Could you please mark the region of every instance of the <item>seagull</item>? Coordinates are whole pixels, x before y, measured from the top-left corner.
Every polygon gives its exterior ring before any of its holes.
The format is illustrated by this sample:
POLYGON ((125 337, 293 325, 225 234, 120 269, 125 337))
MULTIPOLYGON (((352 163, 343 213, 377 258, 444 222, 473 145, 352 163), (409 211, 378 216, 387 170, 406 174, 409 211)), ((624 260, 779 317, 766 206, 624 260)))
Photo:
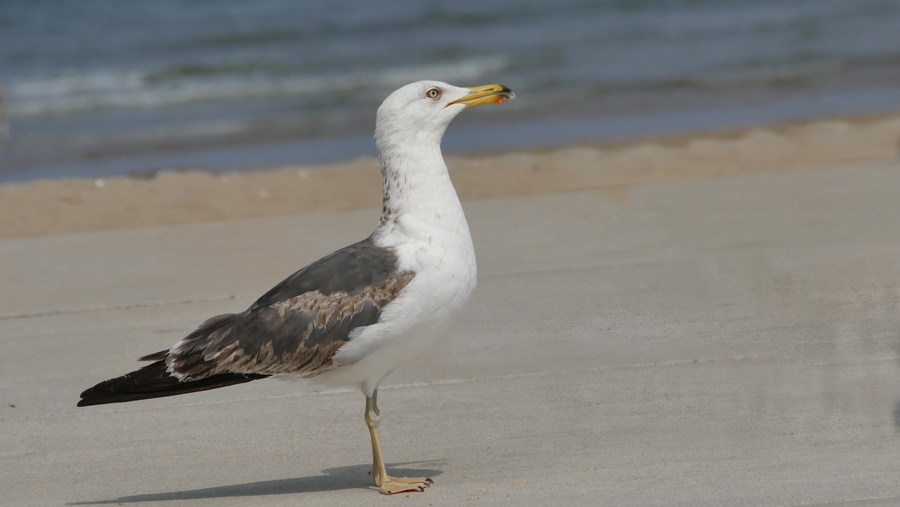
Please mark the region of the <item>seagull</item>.
POLYGON ((466 88, 435 81, 421 81, 401 87, 386 98, 376 113, 375 141, 382 174, 383 205, 379 223, 369 237, 334 252, 292 274, 262 296, 243 312, 212 317, 169 349, 139 358, 153 363, 83 391, 78 407, 124 402, 198 392, 275 376, 301 376, 330 385, 359 387, 365 397, 365 420, 371 436, 373 463, 370 473, 380 494, 422 491, 434 482, 428 477, 392 477, 387 474, 378 431, 380 416, 377 399, 379 385, 394 369, 424 353, 442 334, 476 287, 476 258, 467 222, 441 153, 441 138, 452 119, 465 109, 488 103, 499 103, 516 97, 508 87, 497 84, 466 88))

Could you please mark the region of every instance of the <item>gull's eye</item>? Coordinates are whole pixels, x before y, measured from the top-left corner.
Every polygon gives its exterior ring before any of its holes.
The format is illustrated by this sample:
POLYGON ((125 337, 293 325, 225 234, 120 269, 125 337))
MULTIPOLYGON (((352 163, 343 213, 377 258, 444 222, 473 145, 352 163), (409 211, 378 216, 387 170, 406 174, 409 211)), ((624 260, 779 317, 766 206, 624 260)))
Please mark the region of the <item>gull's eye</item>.
POLYGON ((439 98, 441 94, 441 90, 439 88, 433 87, 429 89, 428 89, 425 94, 427 98, 435 99, 439 98))

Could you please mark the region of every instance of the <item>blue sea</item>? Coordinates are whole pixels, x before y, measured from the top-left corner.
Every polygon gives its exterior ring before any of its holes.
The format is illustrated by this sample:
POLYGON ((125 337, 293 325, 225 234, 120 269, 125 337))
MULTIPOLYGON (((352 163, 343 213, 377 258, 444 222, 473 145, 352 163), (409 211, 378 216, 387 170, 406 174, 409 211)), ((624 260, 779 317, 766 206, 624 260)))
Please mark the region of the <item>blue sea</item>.
POLYGON ((5 119, 0 120, 0 183, 50 177, 145 173, 165 168, 199 167, 211 170, 236 170, 281 164, 335 161, 374 153, 371 138, 375 109, 390 91, 413 80, 439 79, 463 86, 501 82, 516 90, 519 99, 496 107, 479 108, 460 117, 447 134, 446 151, 458 153, 610 140, 848 114, 900 111, 900 3, 896 0, 549 0, 361 1, 298 2, 294 0, 158 0, 142 2, 103 0, 3 0, 0 4, 0 75, 5 119))

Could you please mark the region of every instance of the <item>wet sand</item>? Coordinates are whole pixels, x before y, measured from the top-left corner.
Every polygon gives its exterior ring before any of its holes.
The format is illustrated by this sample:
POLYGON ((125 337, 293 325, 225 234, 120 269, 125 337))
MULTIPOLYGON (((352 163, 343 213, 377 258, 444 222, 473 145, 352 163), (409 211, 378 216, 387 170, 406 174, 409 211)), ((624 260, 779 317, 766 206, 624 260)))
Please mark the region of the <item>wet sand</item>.
MULTIPOLYGON (((523 150, 476 156, 447 157, 452 177, 463 200, 547 194, 591 188, 616 201, 628 200, 629 185, 743 174, 812 169, 839 163, 896 157, 900 143, 900 114, 880 117, 846 118, 713 133, 699 133, 613 144, 573 146, 531 151, 523 150)), ((347 162, 320 166, 287 166, 224 174, 185 170, 160 172, 148 178, 56 179, 0 186, 0 238, 265 217, 369 208, 380 205, 378 164, 372 156, 347 162)))

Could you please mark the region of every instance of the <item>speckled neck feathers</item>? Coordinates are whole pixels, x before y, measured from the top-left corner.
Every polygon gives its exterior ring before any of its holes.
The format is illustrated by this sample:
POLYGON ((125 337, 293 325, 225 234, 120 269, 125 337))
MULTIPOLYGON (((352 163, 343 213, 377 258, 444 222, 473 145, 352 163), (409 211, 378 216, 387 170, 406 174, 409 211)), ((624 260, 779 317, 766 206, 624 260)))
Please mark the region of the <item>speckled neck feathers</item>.
POLYGON ((381 167, 383 200, 382 215, 375 235, 380 236, 387 233, 415 234, 415 230, 399 230, 400 218, 419 223, 423 232, 428 228, 464 230, 468 236, 468 230, 459 200, 450 178, 441 150, 440 143, 447 126, 455 114, 446 114, 438 124, 433 121, 420 124, 394 109, 382 107, 379 112, 376 124, 376 143, 381 167))
POLYGON ((385 227, 395 222, 401 216, 414 216, 420 220, 433 221, 435 226, 457 226, 446 221, 451 218, 458 220, 462 209, 441 154, 439 146, 433 145, 429 149, 411 150, 395 150, 380 154, 381 168, 383 183, 383 202, 380 226, 385 227))

